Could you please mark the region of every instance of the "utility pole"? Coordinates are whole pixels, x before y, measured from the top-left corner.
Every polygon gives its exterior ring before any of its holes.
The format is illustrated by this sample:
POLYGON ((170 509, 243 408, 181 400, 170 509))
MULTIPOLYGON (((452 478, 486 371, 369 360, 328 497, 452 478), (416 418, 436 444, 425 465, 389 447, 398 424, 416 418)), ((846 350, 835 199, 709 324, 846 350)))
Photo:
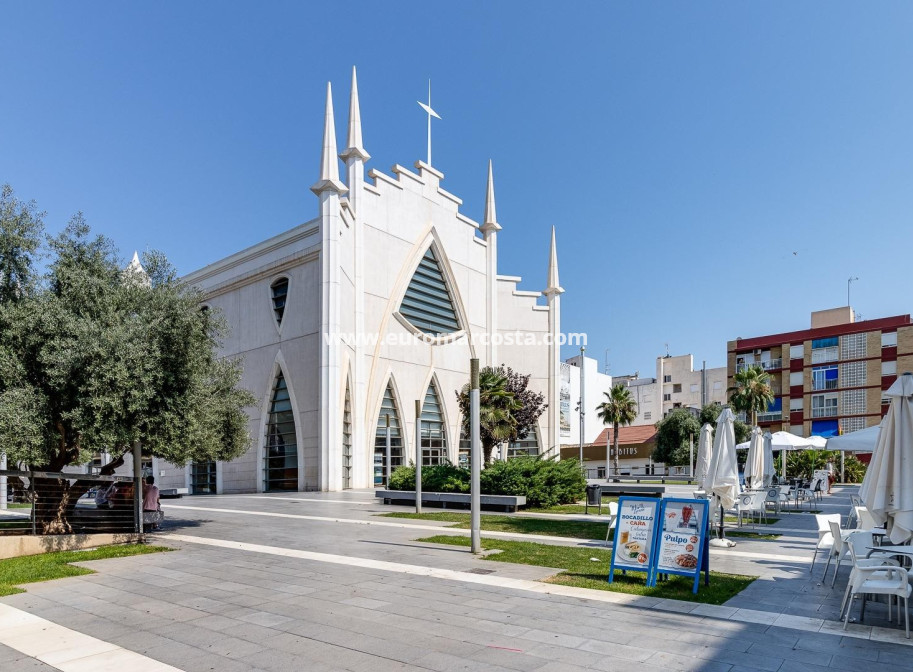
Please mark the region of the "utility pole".
POLYGON ((480 388, 479 361, 476 357, 470 360, 471 377, 470 388, 470 439, 471 443, 470 456, 471 484, 471 552, 477 554, 481 552, 480 533, 480 476, 481 468, 480 423, 480 388))
POLYGON ((421 434, 421 418, 422 404, 421 400, 415 400, 415 452, 416 456, 415 471, 416 514, 422 514, 422 459, 421 434))

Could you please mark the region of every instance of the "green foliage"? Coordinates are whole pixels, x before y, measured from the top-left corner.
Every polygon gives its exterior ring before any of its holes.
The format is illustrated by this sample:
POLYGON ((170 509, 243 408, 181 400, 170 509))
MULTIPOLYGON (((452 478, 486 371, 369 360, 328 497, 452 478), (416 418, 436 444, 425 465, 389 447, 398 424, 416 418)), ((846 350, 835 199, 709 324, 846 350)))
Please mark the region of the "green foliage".
POLYGON ((33 268, 41 241, 44 213, 38 212, 35 202, 24 203, 16 198, 10 185, 3 185, 0 189, 0 303, 17 300, 33 291, 35 281, 33 268))
POLYGON ((94 573, 94 570, 74 565, 69 563, 80 562, 170 551, 171 548, 138 544, 105 546, 87 551, 60 551, 0 560, 0 596, 22 592, 16 585, 94 573))
MULTIPOLYGON (((480 370, 480 437, 485 465, 490 464, 493 447, 502 442, 512 442, 525 438, 534 427, 539 417, 545 409, 544 396, 527 388, 530 377, 503 367, 485 367, 480 370)), ((463 432, 468 436, 470 432, 470 387, 468 383, 456 393, 461 415, 463 432)))
MULTIPOLYGON (((711 424, 715 431, 717 421, 720 414, 722 412, 723 406, 717 402, 713 402, 702 407, 698 419, 700 425, 711 424)), ((750 427, 745 423, 735 418, 734 425, 735 442, 738 444, 749 440, 751 431, 750 427)))
MULTIPOLYGON (((83 464, 103 450, 113 457, 102 473, 112 473, 137 440, 148 453, 179 465, 189 460, 228 460, 239 456, 249 448, 248 420, 242 408, 256 403, 251 393, 237 388, 242 375, 240 361, 216 358, 219 344, 225 332, 224 321, 213 311, 199 311, 200 293, 180 283, 177 274, 161 253, 144 254, 145 271, 125 269, 110 239, 92 235, 81 215, 75 215, 62 233, 42 242, 33 207, 9 206, 11 194, 4 188, 0 214, 0 269, 18 279, 14 290, 0 290, 0 452, 5 453, 11 465, 22 464, 34 470, 59 471, 68 466, 83 464), (30 275, 42 254, 49 260, 43 277, 35 278, 30 275)), ((87 486, 82 483, 53 495, 59 505, 48 507, 41 522, 44 532, 67 532, 66 515, 87 486)))
MULTIPOLYGON (((588 547, 563 546, 522 541, 483 538, 481 542, 484 550, 501 550, 482 558, 487 561, 512 563, 554 568, 561 568, 567 570, 545 579, 546 582, 584 588, 712 604, 723 604, 746 588, 757 577, 711 572, 710 586, 702 585, 697 594, 692 592, 693 579, 682 576, 670 576, 651 587, 646 586, 642 574, 635 572, 624 573, 616 568, 612 584, 607 582, 611 558, 611 550, 588 547)), ((421 542, 459 546, 470 546, 470 538, 465 536, 439 535, 416 540, 421 542)))
POLYGON ((678 466, 688 464, 689 458, 689 441, 693 437, 696 453, 700 430, 700 425, 694 415, 686 409, 675 409, 664 418, 656 423, 657 432, 656 443, 653 454, 653 461, 662 462, 668 465, 678 466))
POLYGON ((833 451, 808 449, 810 450, 787 451, 787 476, 807 479, 811 479, 815 470, 824 470, 829 461, 835 465, 835 476, 839 476, 836 467, 839 463, 839 451, 833 451))
POLYGON ((750 419, 752 425, 756 424, 756 413, 765 411, 774 400, 774 395, 770 383, 770 377, 760 364, 755 364, 737 372, 734 376, 735 386, 728 388, 730 405, 736 411, 745 412, 750 419))
MULTIPOLYGON (((505 461, 496 461, 482 471, 480 479, 481 492, 485 494, 526 496, 528 507, 547 507, 577 502, 585 495, 586 481, 578 462, 574 460, 555 461, 536 457, 518 457, 505 461)), ((468 493, 470 489, 470 470, 447 464, 422 467, 422 491, 468 493)), ((391 475, 390 489, 415 491, 415 467, 410 465, 397 467, 391 475)))
MULTIPOLYGON (((23 463, 37 469, 57 470, 85 462, 102 449, 114 455, 114 466, 135 441, 140 441, 146 451, 179 465, 190 459, 230 459, 241 455, 250 444, 243 407, 256 402, 250 393, 236 388, 241 376, 241 363, 215 357, 225 327, 217 314, 199 310, 200 296, 196 291, 179 283, 174 269, 160 253, 144 256, 149 275, 125 271, 110 240, 93 236, 80 215, 75 216, 63 233, 47 241, 50 263, 45 276, 18 297, 0 294, 0 448, 12 464, 23 463)), ((8 222, 0 225, 0 254, 12 246, 8 222)), ((20 245, 17 249, 33 258, 35 247, 20 245)), ((0 269, 12 263, 0 258, 0 269)))
MULTIPOLYGON (((845 482, 852 483, 861 483, 865 476, 867 465, 858 459, 855 455, 847 454, 844 459, 844 474, 845 482)), ((839 462, 834 463, 839 465, 839 462)))

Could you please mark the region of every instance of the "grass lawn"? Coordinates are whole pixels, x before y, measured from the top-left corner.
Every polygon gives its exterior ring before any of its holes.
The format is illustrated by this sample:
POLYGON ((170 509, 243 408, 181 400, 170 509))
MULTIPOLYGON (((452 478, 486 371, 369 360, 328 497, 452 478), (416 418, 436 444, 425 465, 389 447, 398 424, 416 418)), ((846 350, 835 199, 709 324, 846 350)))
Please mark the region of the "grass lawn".
MULTIPOLYGON (((487 556, 486 560, 548 567, 565 568, 563 572, 548 578, 546 582, 592 589, 713 604, 721 604, 745 589, 756 577, 711 572, 710 586, 701 585, 697 595, 692 594, 693 579, 671 575, 668 580, 658 582, 657 586, 649 588, 644 585, 644 575, 636 573, 622 574, 620 570, 616 570, 614 583, 608 584, 607 577, 612 552, 606 550, 559 546, 528 542, 498 540, 482 538, 482 545, 485 550, 499 549, 500 553, 487 556)), ((417 540, 423 542, 469 547, 469 538, 444 535, 440 535, 417 540)))
POLYGON ((777 539, 783 535, 775 533, 758 532, 739 530, 727 530, 725 532, 725 537, 735 537, 770 540, 777 539))
MULTIPOLYGON (((760 520, 760 524, 773 524, 779 521, 781 518, 773 517, 766 517, 768 518, 760 520)), ((724 520, 728 523, 737 523, 739 519, 735 516, 725 516, 724 520)))
MULTIPOLYGON (((587 507, 582 503, 568 504, 544 508, 530 508, 524 509, 525 512, 534 513, 580 514, 585 514, 587 507)), ((619 497, 613 496, 604 496, 602 500, 603 514, 607 514, 608 504, 611 502, 617 502, 619 497)), ((599 507, 589 506, 590 514, 594 514, 599 507)))
POLYGON ((69 563, 163 552, 173 550, 165 547, 131 544, 100 547, 93 550, 55 552, 0 560, 0 596, 24 592, 22 589, 15 587, 19 584, 45 581, 60 578, 94 573, 93 570, 68 564, 69 563))
MULTIPOLYGON (((483 530, 508 532, 522 534, 536 534, 575 538, 604 540, 607 532, 607 523, 583 521, 573 521, 490 515, 481 515, 481 526, 483 530)), ((406 512, 381 513, 382 517, 414 519, 456 523, 453 527, 469 530, 470 524, 469 513, 451 512, 425 513, 419 514, 406 512)))
POLYGON ((29 503, 8 503, 6 508, 12 509, 27 508, 31 508, 31 504, 29 503))

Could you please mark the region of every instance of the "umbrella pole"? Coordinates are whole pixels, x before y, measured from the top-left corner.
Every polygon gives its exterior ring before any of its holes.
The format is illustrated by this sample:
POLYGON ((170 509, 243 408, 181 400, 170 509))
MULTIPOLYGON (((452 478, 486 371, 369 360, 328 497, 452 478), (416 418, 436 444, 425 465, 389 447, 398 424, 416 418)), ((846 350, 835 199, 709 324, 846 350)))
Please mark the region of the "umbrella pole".
POLYGON ((724 540, 724 508, 722 504, 722 500, 720 498, 720 515, 719 534, 719 538, 724 540))

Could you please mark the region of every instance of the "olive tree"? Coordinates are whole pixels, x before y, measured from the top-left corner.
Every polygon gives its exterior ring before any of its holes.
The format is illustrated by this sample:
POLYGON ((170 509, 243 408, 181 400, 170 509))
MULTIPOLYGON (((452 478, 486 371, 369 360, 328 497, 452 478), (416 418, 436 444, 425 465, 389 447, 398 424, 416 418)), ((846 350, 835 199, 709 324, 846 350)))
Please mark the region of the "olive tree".
MULTIPOLYGON (((199 291, 180 282, 174 268, 161 253, 144 254, 145 273, 126 270, 110 239, 93 235, 81 215, 76 215, 58 237, 43 237, 41 217, 15 200, 11 190, 4 188, 0 222, 0 268, 15 269, 15 283, 9 283, 9 270, 0 279, 0 418, 0 450, 10 462, 32 470, 59 471, 68 466, 83 464, 103 450, 113 458, 101 471, 107 475, 123 464, 125 455, 138 440, 146 452, 180 466, 190 460, 229 460, 241 455, 251 445, 244 408, 255 403, 252 394, 239 388, 241 362, 217 357, 217 351, 226 327, 217 312, 200 309, 199 291), (40 276, 35 274, 37 255, 47 254, 48 265, 40 276)), ((89 483, 61 481, 47 488, 39 526, 47 533, 68 532, 75 501, 89 488, 89 483)))

